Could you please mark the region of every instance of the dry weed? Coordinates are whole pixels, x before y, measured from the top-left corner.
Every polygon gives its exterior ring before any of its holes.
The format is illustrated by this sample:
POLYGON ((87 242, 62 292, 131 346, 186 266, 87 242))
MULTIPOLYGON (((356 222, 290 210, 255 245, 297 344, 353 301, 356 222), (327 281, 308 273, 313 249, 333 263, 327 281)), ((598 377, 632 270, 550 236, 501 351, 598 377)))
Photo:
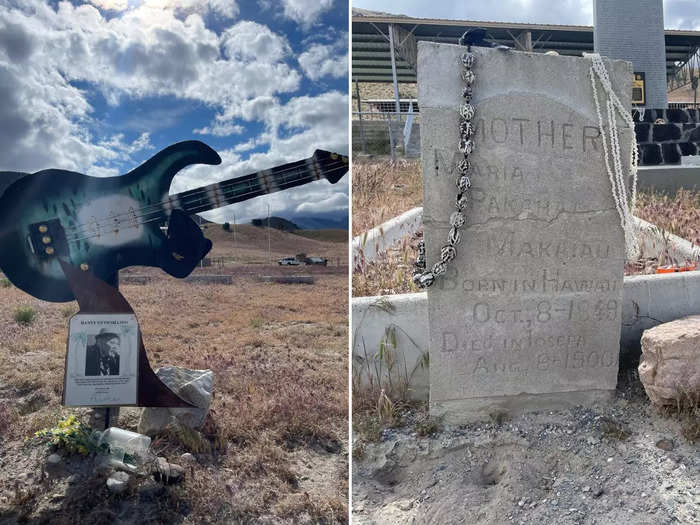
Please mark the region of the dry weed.
POLYGON ((639 192, 635 215, 657 226, 662 229, 689 241, 695 245, 700 245, 700 192, 681 189, 673 197, 653 191, 647 192, 639 192))
POLYGON ((378 160, 364 160, 354 159, 352 170, 352 192, 353 208, 352 231, 354 237, 414 207, 422 205, 421 165, 419 160, 398 160, 393 162, 378 160))
MULTIPOLYGON (((375 262, 361 264, 353 269, 352 291, 354 297, 411 293, 419 291, 411 281, 420 233, 403 240, 378 258, 375 262)), ((635 215, 655 225, 660 229, 662 237, 667 237, 671 233, 689 241, 696 246, 700 246, 700 192, 680 189, 674 197, 654 192, 639 192, 635 215)), ((353 194, 354 203, 353 214, 353 234, 356 235, 378 224, 371 223, 379 213, 385 221, 414 206, 422 205, 421 193, 415 193, 415 201, 404 209, 405 200, 400 196, 395 196, 380 185, 382 173, 391 173, 390 163, 385 162, 382 170, 382 164, 361 164, 358 168, 359 180, 352 183, 359 185, 361 193, 357 197, 353 194), (360 208, 360 202, 368 201, 369 209, 360 208), (393 215, 382 216, 383 210, 392 210, 393 215), (359 231, 355 230, 356 225, 363 225, 359 231)), ((643 252, 637 261, 628 261, 625 265, 625 275, 653 274, 659 266, 671 263, 682 263, 671 258, 667 247, 663 249, 660 257, 655 254, 647 256, 645 246, 641 246, 643 252)), ((415 169, 419 172, 420 166, 416 164, 415 169)))

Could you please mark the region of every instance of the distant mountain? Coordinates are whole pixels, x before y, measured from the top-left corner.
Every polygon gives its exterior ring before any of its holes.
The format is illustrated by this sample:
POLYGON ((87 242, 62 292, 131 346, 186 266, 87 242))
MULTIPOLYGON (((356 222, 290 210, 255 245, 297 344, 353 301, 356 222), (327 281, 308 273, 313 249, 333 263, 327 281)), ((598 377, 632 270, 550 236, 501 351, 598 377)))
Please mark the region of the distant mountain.
POLYGON ((301 229, 310 230, 337 229, 345 230, 349 229, 348 215, 341 216, 335 215, 294 216, 292 219, 301 229))
MULTIPOLYGON (((349 230, 349 222, 347 210, 332 212, 309 215, 296 215, 285 218, 279 217, 270 217, 270 226, 283 231, 292 232, 299 230, 324 230, 328 229, 345 230, 349 230)), ((251 220, 252 225, 260 227, 267 227, 267 217, 263 218, 251 220)))
MULTIPOLYGON (((301 229, 297 224, 286 219, 279 217, 269 217, 269 226, 282 231, 291 232, 301 229)), ((268 217, 258 219, 254 219, 250 222, 253 226, 262 227, 268 227, 268 217)))

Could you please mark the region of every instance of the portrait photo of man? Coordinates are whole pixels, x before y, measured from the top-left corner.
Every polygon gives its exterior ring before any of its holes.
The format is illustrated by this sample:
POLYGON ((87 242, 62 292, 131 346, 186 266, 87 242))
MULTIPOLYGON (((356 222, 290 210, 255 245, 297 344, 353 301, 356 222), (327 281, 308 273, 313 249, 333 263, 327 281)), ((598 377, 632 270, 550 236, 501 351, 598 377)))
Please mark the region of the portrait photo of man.
POLYGON ((86 346, 85 376, 98 376, 119 375, 120 369, 120 349, 121 343, 120 336, 116 333, 107 328, 102 328, 99 333, 94 336, 95 344, 86 346))

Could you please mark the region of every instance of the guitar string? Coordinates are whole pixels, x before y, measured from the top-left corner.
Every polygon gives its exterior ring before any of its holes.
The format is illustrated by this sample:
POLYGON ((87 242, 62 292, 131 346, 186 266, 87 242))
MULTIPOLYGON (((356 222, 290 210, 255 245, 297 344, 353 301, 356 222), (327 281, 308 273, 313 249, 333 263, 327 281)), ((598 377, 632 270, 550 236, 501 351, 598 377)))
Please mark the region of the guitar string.
MULTIPOLYGON (((102 223, 99 221, 79 224, 65 229, 66 232, 75 232, 76 235, 85 234, 84 227, 103 226, 109 228, 111 221, 118 217, 141 218, 154 213, 160 214, 165 204, 179 200, 180 204, 184 206, 190 205, 207 196, 208 192, 213 190, 199 188, 197 191, 186 196, 172 201, 168 200, 142 207, 133 212, 146 212, 136 215, 129 212, 119 214, 103 219, 102 223)), ((230 181, 228 188, 221 191, 221 195, 226 199, 235 196, 235 192, 246 182, 252 181, 252 178, 247 181, 243 181, 239 180, 254 174, 239 177, 230 181)), ((347 163, 341 162, 328 164, 331 166, 335 165, 338 167, 325 169, 323 173, 331 173, 347 167, 347 163)), ((288 180, 286 175, 284 175, 281 181, 277 183, 278 186, 302 180, 306 177, 288 180)), ((279 172, 275 175, 287 174, 293 171, 298 171, 298 167, 279 172)), ((259 189, 239 194, 243 196, 260 191, 259 189)), ((68 239, 72 241, 76 239, 68 239)))
MULTIPOLYGON (((104 233, 90 233, 89 235, 85 235, 81 237, 72 238, 67 242, 78 242, 78 241, 100 236, 104 233)), ((162 220, 162 217, 159 212, 156 216, 143 221, 139 221, 137 225, 141 225, 153 222, 162 220)), ((192 209, 190 213, 196 213, 210 209, 208 205, 200 205, 192 209), (202 208, 201 210, 197 208, 202 208)), ((310 176, 303 179, 297 179, 303 181, 302 184, 315 180, 315 176, 310 176)), ((260 193, 257 191, 252 191, 244 194, 240 194, 240 196, 248 195, 254 193, 260 193)), ((110 232, 109 231, 105 231, 104 235, 110 232)), ((134 227, 132 224, 126 227, 134 227)))
MULTIPOLYGON (((100 236, 103 234, 101 233, 92 233, 89 235, 85 235, 81 237, 77 237, 67 238, 67 242, 74 242, 100 236)), ((152 222, 161 220, 163 219, 159 211, 156 216, 143 221, 138 221, 138 225, 146 224, 152 222)), ((210 209, 208 204, 203 204, 195 207, 188 211, 191 213, 196 213, 210 209), (202 208, 201 210, 197 208, 202 208)), ((303 181, 302 184, 315 180, 315 175, 299 178, 297 181, 303 181)), ((241 197, 255 193, 259 194, 259 190, 252 191, 237 195, 241 197)), ((337 171, 345 168, 339 167, 332 170, 327 170, 327 172, 333 171, 337 171)), ((151 214, 147 214, 140 217, 145 217, 151 214)), ((264 193, 256 196, 260 196, 266 194, 264 193)), ((112 230, 107 230, 105 234, 109 232, 112 230)), ((126 227, 134 227, 130 225, 126 227)))
MULTIPOLYGON (((253 189, 248 192, 236 194, 234 188, 226 192, 221 192, 225 200, 231 197, 243 197, 253 194, 259 194, 254 196, 260 196, 275 192, 266 192, 260 193, 260 190, 253 189)), ((154 216, 145 221, 138 221, 136 225, 145 224, 157 220, 162 220, 163 216, 159 206, 159 209, 153 211, 136 217, 138 219, 150 216, 154 216)), ((76 234, 78 236, 67 238, 67 242, 74 242, 88 238, 102 235, 102 233, 95 233, 83 231, 76 234), (84 234, 89 233, 89 235, 84 234)), ((197 213, 211 209, 210 203, 206 203, 195 206, 190 210, 188 210, 189 214, 197 213)), ((293 180, 300 183, 295 185, 300 185, 317 180, 315 174, 293 180)), ((347 169, 346 167, 339 167, 331 170, 326 170, 326 173, 347 169)), ((124 228, 134 227, 134 224, 129 224, 124 228)), ((112 229, 105 229, 105 233, 113 231, 112 229)), ((233 201, 223 205, 233 204, 233 201)), ((289 188, 283 188, 279 191, 289 188)), ((190 206, 192 203, 188 203, 190 206)))
MULTIPOLYGON (((130 212, 125 212, 104 219, 104 225, 98 221, 87 223, 83 223, 64 229, 69 232, 75 231, 79 234, 83 226, 91 227, 95 225, 109 227, 109 222, 119 217, 134 217, 130 212)), ((228 186, 228 189, 224 189, 222 193, 229 193, 235 190, 236 187, 253 180, 258 174, 254 173, 239 177, 230 181, 223 182, 228 186), (240 180, 248 178, 246 181, 240 180)), ((148 214, 148 210, 161 211, 165 204, 172 201, 168 200, 145 206, 133 211, 135 213, 141 213, 141 215, 136 215, 136 219, 142 217, 148 214)), ((210 190, 205 187, 187 191, 193 192, 179 199, 181 203, 188 200, 198 200, 205 196, 210 190)), ((278 172, 277 175, 288 174, 293 171, 298 171, 301 166, 298 166, 278 172)), ((338 166, 347 165, 342 160, 329 164, 329 166, 338 166)), ((282 185, 290 181, 283 180, 282 185)), ((287 179, 285 175, 282 179, 287 179)))

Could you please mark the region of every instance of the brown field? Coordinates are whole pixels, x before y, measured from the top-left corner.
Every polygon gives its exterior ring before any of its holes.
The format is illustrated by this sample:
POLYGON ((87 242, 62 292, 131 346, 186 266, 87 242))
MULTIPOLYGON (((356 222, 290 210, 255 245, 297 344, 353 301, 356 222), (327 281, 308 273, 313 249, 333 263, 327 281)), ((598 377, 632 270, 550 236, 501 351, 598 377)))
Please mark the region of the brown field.
POLYGON ((352 168, 352 235, 356 236, 414 207, 422 205, 422 189, 420 160, 399 160, 392 162, 383 158, 366 160, 354 158, 352 168))
MULTIPOLYGON (((419 161, 400 161, 392 165, 391 160, 353 162, 353 235, 358 235, 371 228, 414 207, 422 205, 421 180, 421 167, 419 161), (399 187, 402 191, 390 191, 399 187)), ((420 291, 411 280, 419 236, 404 240, 375 261, 353 268, 352 293, 354 297, 408 293, 420 291)), ((635 215, 696 245, 700 245, 700 193, 681 189, 674 197, 652 192, 639 192, 635 215)), ((643 257, 639 260, 626 264, 625 275, 645 273, 654 273, 661 262, 655 258, 643 257)))
MULTIPOLYGON (((313 285, 261 284, 253 275, 299 270, 251 263, 267 259, 266 235, 264 243, 238 240, 241 251, 250 255, 250 265, 196 270, 201 273, 232 273, 233 286, 192 285, 169 277, 158 269, 131 268, 129 272, 159 276, 147 285, 122 285, 121 290, 139 318, 145 344, 153 368, 167 364, 214 371, 214 392, 210 415, 198 436, 185 438, 172 435, 157 436, 152 445, 158 454, 178 464, 180 454, 190 451, 198 458, 181 484, 166 486, 158 498, 146 497, 142 489, 147 477, 132 476, 129 489, 119 496, 106 490, 104 475, 96 473, 90 457, 66 457, 59 473, 46 473, 45 458, 49 451, 29 437, 73 411, 85 419, 85 410, 70 410, 60 406, 68 317, 77 311, 77 303, 56 304, 40 301, 11 286, 0 285, 0 522, 73 523, 242 523, 345 523, 347 519, 347 420, 348 412, 347 265, 336 269, 304 267, 316 277, 313 285), (14 313, 19 306, 30 306, 37 314, 29 325, 15 322, 14 313)), ((305 251, 309 255, 340 257, 347 253, 347 243, 324 242, 276 232, 272 240, 275 258, 305 251)), ((119 427, 136 430, 138 409, 122 408, 119 427)), ((237 259, 241 255, 221 246, 218 233, 214 233, 216 254, 237 259)))
MULTIPOLYGON (((287 233, 271 228, 270 233, 270 252, 273 263, 281 258, 303 253, 309 256, 325 257, 329 259, 329 264, 338 265, 338 260, 342 266, 347 264, 348 252, 347 244, 348 234, 347 230, 322 230, 308 231, 304 230, 294 234, 287 233)), ((208 257, 224 257, 232 262, 245 264, 268 263, 268 229, 256 227, 251 225, 235 225, 235 243, 234 238, 233 224, 230 232, 224 231, 221 225, 209 223, 203 226, 204 234, 213 241, 214 245, 208 257)))

